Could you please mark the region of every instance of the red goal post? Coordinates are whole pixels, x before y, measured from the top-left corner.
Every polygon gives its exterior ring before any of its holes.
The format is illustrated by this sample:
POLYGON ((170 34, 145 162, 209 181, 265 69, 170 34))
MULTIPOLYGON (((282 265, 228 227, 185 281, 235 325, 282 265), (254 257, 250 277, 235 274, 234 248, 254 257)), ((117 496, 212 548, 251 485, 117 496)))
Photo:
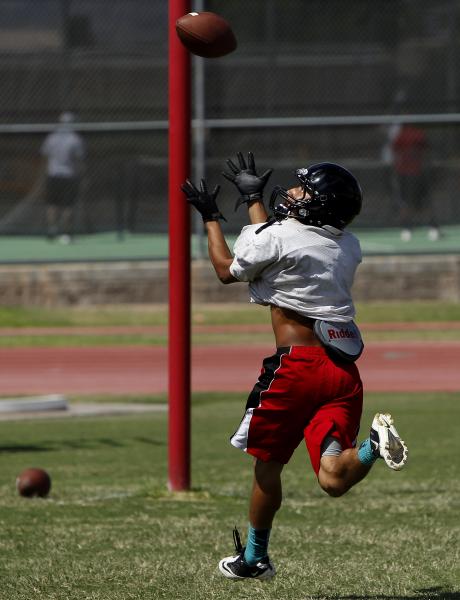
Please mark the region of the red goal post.
POLYGON ((177 37, 175 29, 176 20, 190 11, 189 0, 169 0, 168 30, 169 58, 168 78, 169 82, 168 100, 169 122, 169 264, 169 334, 168 349, 169 405, 168 450, 169 459, 168 488, 173 491, 190 490, 190 461, 191 447, 190 442, 191 332, 190 237, 190 212, 179 186, 190 175, 190 133, 191 125, 190 56, 177 37))

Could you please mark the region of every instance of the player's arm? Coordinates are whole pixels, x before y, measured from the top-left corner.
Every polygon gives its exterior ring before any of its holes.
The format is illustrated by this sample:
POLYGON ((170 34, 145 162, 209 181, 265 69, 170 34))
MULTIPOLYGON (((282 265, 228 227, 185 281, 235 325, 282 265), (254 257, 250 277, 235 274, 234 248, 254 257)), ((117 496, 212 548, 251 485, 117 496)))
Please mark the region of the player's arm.
POLYGON ((238 281, 230 272, 230 266, 233 261, 233 257, 228 247, 221 227, 219 221, 209 221, 205 223, 208 239, 208 249, 209 257, 219 279, 224 284, 232 283, 238 281))
POLYGON ((216 202, 216 198, 219 192, 220 186, 216 186, 211 194, 208 190, 206 183, 203 178, 200 183, 200 190, 189 180, 182 184, 181 188, 187 198, 187 201, 196 208, 201 215, 207 232, 209 256, 217 275, 221 282, 226 283, 231 283, 238 280, 230 274, 230 266, 233 262, 233 258, 227 244, 218 219, 225 219, 218 208, 216 202))
POLYGON ((241 152, 237 152, 238 166, 230 159, 226 160, 230 172, 223 172, 222 175, 236 186, 240 194, 235 207, 235 211, 241 204, 247 203, 248 207, 249 216, 251 224, 265 223, 268 217, 263 201, 263 190, 273 170, 269 169, 259 176, 256 171, 255 163, 253 154, 249 151, 247 164, 241 152))
POLYGON ((248 212, 251 225, 252 224, 264 223, 268 220, 268 215, 262 200, 258 200, 248 204, 248 212))

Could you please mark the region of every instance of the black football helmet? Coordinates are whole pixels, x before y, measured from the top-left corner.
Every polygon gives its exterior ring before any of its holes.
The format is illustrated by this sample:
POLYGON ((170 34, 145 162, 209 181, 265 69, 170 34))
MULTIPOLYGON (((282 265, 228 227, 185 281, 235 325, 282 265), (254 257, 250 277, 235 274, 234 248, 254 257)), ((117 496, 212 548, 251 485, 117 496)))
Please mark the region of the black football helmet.
POLYGON ((286 188, 278 186, 273 190, 270 201, 270 208, 273 212, 275 220, 281 220, 292 216, 304 224, 317 226, 330 225, 342 230, 360 213, 362 204, 362 190, 356 178, 345 168, 337 164, 324 162, 304 168, 297 169, 295 173, 304 191, 303 198, 297 199, 291 196, 286 188), (283 200, 280 204, 275 204, 278 196, 283 200))

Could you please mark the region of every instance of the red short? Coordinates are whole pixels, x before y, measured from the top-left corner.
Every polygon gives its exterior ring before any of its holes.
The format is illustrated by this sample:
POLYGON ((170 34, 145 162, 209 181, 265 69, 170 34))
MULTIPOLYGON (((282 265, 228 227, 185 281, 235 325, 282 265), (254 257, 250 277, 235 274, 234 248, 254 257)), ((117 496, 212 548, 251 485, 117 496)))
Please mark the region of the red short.
POLYGON ((355 446, 361 418, 363 398, 362 384, 357 367, 354 363, 339 362, 331 359, 323 347, 294 346, 278 349, 275 355, 264 359, 261 374, 248 399, 245 414, 238 429, 230 440, 233 445, 264 461, 274 460, 286 464, 295 450, 304 437, 314 471, 318 473, 320 465, 321 447, 326 436, 330 435, 339 441, 343 450, 355 446))

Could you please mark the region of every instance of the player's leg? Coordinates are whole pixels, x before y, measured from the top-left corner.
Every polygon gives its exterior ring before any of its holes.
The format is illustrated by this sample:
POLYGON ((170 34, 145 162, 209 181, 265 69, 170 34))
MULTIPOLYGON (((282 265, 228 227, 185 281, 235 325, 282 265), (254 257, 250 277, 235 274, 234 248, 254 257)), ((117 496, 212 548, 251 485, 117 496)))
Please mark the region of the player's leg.
POLYGON ((72 177, 73 178, 62 178, 61 214, 61 230, 63 234, 61 237, 61 241, 68 244, 72 239, 74 232, 75 207, 78 194, 78 183, 77 179, 72 177))
POLYGON ((382 458, 392 470, 401 470, 407 462, 408 453, 406 444, 400 437, 394 425, 391 415, 378 413, 374 418, 370 431, 370 436, 360 444, 359 448, 350 448, 342 451, 340 442, 329 435, 323 443, 323 449, 318 476, 318 480, 322 488, 330 495, 335 497, 343 495, 354 485, 365 477, 377 459, 382 458))
POLYGON ((53 240, 56 236, 58 232, 59 204, 59 194, 58 183, 55 177, 48 176, 46 182, 46 211, 47 233, 48 239, 53 240))
POLYGON ((61 218, 62 214, 63 198, 62 178, 60 177, 49 176, 47 179, 46 195, 47 209, 46 213, 47 221, 47 233, 49 239, 55 239, 60 232, 61 218))
POLYGON ((231 579, 245 579, 249 578, 266 579, 273 577, 276 571, 268 556, 268 547, 272 524, 275 515, 281 505, 282 494, 281 474, 284 464, 274 461, 265 462, 256 458, 254 468, 254 476, 249 509, 249 524, 246 547, 242 547, 237 530, 234 531, 236 555, 227 557, 220 561, 219 568, 222 574, 231 579))
POLYGON ((414 196, 417 200, 416 209, 418 213, 424 213, 426 222, 429 228, 428 231, 428 239, 431 241, 436 241, 440 239, 441 233, 436 213, 437 203, 432 201, 430 190, 431 179, 427 172, 422 172, 417 176, 416 185, 416 192, 414 196))
POLYGON ((61 230, 60 241, 63 243, 70 243, 72 239, 73 229, 73 222, 72 224, 73 216, 73 208, 67 205, 62 208, 61 212, 60 225, 61 230))
POLYGON ((323 490, 333 497, 338 497, 343 495, 354 485, 360 481, 367 475, 371 468, 373 463, 364 464, 359 460, 357 448, 342 450, 338 456, 330 455, 322 455, 320 463, 320 468, 318 474, 318 481, 323 490))
POLYGON ((400 174, 398 176, 399 200, 401 232, 401 237, 402 241, 410 241, 412 237, 413 217, 410 204, 411 200, 411 196, 410 181, 407 176, 400 174))
POLYGON ((57 234, 58 228, 58 208, 52 204, 48 204, 46 207, 47 234, 48 240, 53 240, 57 234))
POLYGON ((282 493, 281 474, 284 464, 274 461, 265 462, 256 458, 254 466, 254 476, 249 511, 249 520, 252 526, 257 530, 270 529, 272 524, 273 519, 282 502, 282 493))
POLYGON ((253 485, 249 505, 249 524, 246 547, 241 546, 238 533, 234 532, 236 555, 222 559, 219 564, 219 569, 226 577, 234 579, 244 579, 249 578, 266 579, 275 575, 275 570, 268 557, 268 545, 273 518, 281 504, 282 496, 281 471, 302 439, 303 435, 302 417, 294 413, 296 402, 286 402, 287 396, 292 400, 295 394, 289 387, 295 379, 289 376, 291 372, 290 348, 278 349, 276 354, 265 359, 262 372, 257 383, 249 396, 245 414, 237 430, 231 438, 232 445, 255 457, 253 485))

